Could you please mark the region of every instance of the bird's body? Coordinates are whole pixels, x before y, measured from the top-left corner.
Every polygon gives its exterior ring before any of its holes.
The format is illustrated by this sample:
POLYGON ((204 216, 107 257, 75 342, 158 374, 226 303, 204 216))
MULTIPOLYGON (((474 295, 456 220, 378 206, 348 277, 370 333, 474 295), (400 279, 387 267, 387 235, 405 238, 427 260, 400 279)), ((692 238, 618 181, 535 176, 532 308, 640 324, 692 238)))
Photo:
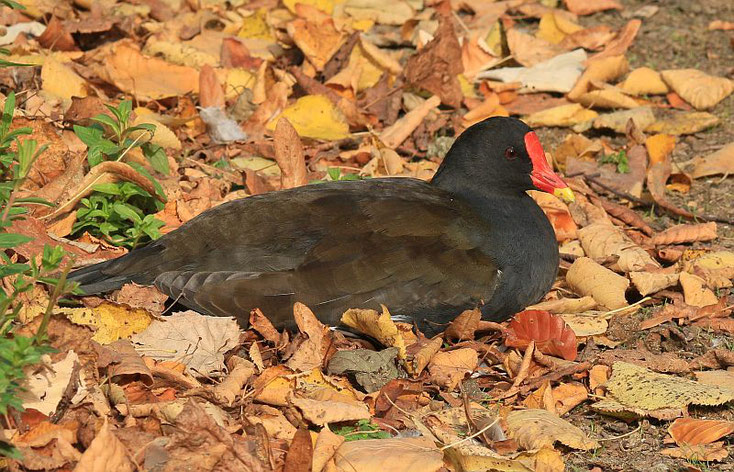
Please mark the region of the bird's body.
POLYGON ((251 308, 260 308, 277 327, 292 327, 292 305, 298 300, 311 308, 324 323, 336 325, 347 308, 377 308, 384 303, 392 313, 435 324, 446 323, 466 308, 481 307, 486 319, 504 319, 539 299, 550 289, 558 266, 558 253, 552 228, 542 211, 526 193, 506 188, 511 179, 499 180, 491 193, 456 175, 473 171, 464 165, 454 168, 443 166, 431 183, 410 179, 377 179, 325 183, 255 196, 219 205, 149 245, 120 258, 76 271, 71 276, 88 294, 112 290, 129 281, 157 287, 181 303, 205 314, 235 316, 246 324, 251 308))

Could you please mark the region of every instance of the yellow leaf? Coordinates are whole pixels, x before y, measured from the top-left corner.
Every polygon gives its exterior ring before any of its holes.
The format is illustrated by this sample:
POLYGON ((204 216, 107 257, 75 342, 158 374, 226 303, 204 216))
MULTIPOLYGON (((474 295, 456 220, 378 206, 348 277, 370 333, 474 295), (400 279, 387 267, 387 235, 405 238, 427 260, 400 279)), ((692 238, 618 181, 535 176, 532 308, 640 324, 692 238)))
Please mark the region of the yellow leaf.
POLYGON ((604 267, 587 257, 581 257, 576 260, 569 269, 566 278, 569 285, 580 295, 590 295, 601 305, 611 309, 617 309, 628 305, 625 296, 625 292, 629 285, 629 281, 625 278, 604 267))
POLYGON ((242 38, 256 39, 271 40, 275 40, 272 32, 270 26, 267 21, 267 8, 261 8, 243 20, 238 36, 242 38))
POLYGON ((334 21, 330 18, 320 23, 309 22, 301 18, 299 18, 287 24, 287 31, 293 40, 309 61, 317 70, 322 70, 325 65, 333 55, 340 47, 344 38, 344 34, 336 29, 334 21))
POLYGON ((635 99, 626 95, 619 90, 614 88, 606 88, 604 89, 594 90, 582 94, 574 100, 587 107, 604 108, 635 108, 642 105, 635 99))
POLYGON ((383 306, 383 312, 379 315, 375 310, 355 309, 348 309, 342 316, 341 321, 342 323, 374 338, 382 343, 385 347, 397 347, 399 351, 399 359, 405 359, 406 355, 406 349, 405 342, 397 327, 391 318, 387 308, 383 306))
POLYGON ((94 327, 97 331, 92 339, 102 344, 108 344, 117 340, 130 337, 145 330, 152 321, 152 316, 144 309, 131 309, 121 305, 117 305, 109 302, 105 302, 90 310, 75 311, 66 316, 76 324, 94 327))
POLYGON ((551 43, 556 44, 560 43, 567 35, 574 33, 583 29, 581 26, 560 15, 550 12, 542 15, 540 20, 538 32, 536 34, 537 37, 545 40, 551 43))
POLYGON ((431 381, 440 386, 445 387, 448 391, 452 391, 463 379, 466 375, 470 373, 477 367, 478 359, 478 353, 474 349, 468 348, 461 348, 456 350, 445 352, 438 352, 432 358, 428 367, 430 373, 431 381))
POLYGON ((666 408, 684 408, 691 404, 712 406, 722 404, 734 400, 734 392, 725 390, 709 385, 704 385, 690 380, 669 375, 656 373, 642 367, 624 362, 615 362, 613 366, 613 373, 606 386, 615 399, 625 406, 647 410, 654 410, 666 408))
POLYGON ((696 69, 681 69, 679 70, 666 70, 661 73, 663 80, 677 93, 687 102, 699 110, 711 108, 729 95, 734 91, 734 82, 726 78, 722 77, 712 76, 696 69))
POLYGON ((406 22, 414 17, 415 13, 409 2, 402 0, 347 0, 344 4, 344 12, 348 15, 357 20, 371 20, 377 23, 389 25, 402 25, 406 22))
POLYGON ((486 37, 485 41, 491 53, 496 57, 502 57, 502 28, 499 20, 493 24, 488 33, 486 37))
POLYGON ((232 99, 236 99, 243 91, 243 89, 253 89, 257 80, 256 76, 254 73, 242 68, 234 68, 226 70, 225 89, 225 98, 229 100, 232 99))
POLYGON ((592 81, 597 82, 609 82, 625 74, 629 69, 628 61, 624 55, 618 55, 595 60, 590 62, 587 68, 568 94, 569 99, 574 100, 588 91, 592 81))
POLYGON ((664 94, 668 93, 668 87, 663 81, 659 73, 656 71, 647 67, 641 67, 631 71, 627 78, 619 85, 625 92, 634 95, 645 95, 664 94))
POLYGON ((349 128, 342 114, 327 97, 320 95, 308 95, 298 99, 295 103, 286 108, 280 115, 268 123, 267 129, 273 131, 278 120, 282 116, 288 119, 301 137, 329 140, 336 140, 346 138, 349 134, 349 128))
POLYGON ((601 316, 596 317, 583 314, 579 315, 569 314, 562 314, 561 316, 571 329, 573 330, 577 337, 583 337, 604 334, 608 328, 608 322, 601 316))
POLYGON ((676 139, 674 136, 665 134, 657 134, 647 138, 645 142, 650 161, 650 165, 657 163, 664 162, 668 155, 670 155, 675 147, 676 139))
POLYGON ((586 255, 595 260, 601 260, 611 255, 618 256, 618 261, 612 268, 616 270, 619 269, 624 272, 637 271, 647 268, 656 268, 660 266, 646 251, 631 240, 622 229, 609 223, 597 222, 588 225, 578 231, 578 236, 586 255))
MULTIPOLYGON (((164 148, 177 149, 175 150, 181 149, 181 143, 177 136, 166 126, 155 119, 144 114, 137 113, 136 109, 136 117, 132 125, 147 124, 153 124, 156 128, 150 142, 164 148)), ((139 134, 145 135, 140 139, 145 141, 149 134, 147 131, 143 131, 131 133, 131 139, 137 139, 139 134)))
POLYGON ((537 112, 527 116, 524 120, 530 127, 550 126, 567 127, 592 120, 598 116, 598 113, 592 110, 585 109, 581 104, 569 104, 555 107, 537 112))
POLYGON ((659 120, 647 127, 644 131, 650 133, 662 133, 676 135, 693 134, 716 125, 719 123, 719 118, 709 113, 703 112, 692 112, 690 113, 678 113, 667 119, 659 120))
POLYGON ((64 100, 71 100, 71 96, 84 97, 88 96, 88 87, 86 82, 83 78, 76 74, 73 70, 52 57, 45 58, 45 60, 41 69, 42 90, 54 96, 59 97, 64 100))

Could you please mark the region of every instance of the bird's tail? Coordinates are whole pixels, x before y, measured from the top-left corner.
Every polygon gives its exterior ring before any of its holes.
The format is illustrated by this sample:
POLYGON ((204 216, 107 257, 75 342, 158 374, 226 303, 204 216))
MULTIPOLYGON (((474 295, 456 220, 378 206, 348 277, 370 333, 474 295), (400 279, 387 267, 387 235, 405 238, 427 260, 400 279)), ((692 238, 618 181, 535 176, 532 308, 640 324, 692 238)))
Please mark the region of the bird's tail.
POLYGON ((150 246, 135 250, 119 258, 95 264, 75 270, 68 275, 68 280, 79 283, 79 288, 87 295, 97 294, 107 292, 121 288, 125 283, 134 282, 145 285, 151 284, 157 275, 156 266, 151 257, 155 257, 161 248, 154 244, 150 246))

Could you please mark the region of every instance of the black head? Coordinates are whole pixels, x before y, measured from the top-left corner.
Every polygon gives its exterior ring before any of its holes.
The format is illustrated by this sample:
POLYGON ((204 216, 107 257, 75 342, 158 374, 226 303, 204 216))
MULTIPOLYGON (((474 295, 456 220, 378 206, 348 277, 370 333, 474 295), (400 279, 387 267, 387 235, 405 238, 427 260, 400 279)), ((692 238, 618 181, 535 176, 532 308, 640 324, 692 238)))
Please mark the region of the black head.
POLYGON ((567 197, 570 193, 566 185, 552 170, 548 163, 537 135, 523 122, 515 118, 501 117, 491 117, 470 127, 459 136, 447 154, 432 182, 440 187, 453 192, 462 193, 468 191, 488 193, 521 194, 530 189, 537 189, 567 197))

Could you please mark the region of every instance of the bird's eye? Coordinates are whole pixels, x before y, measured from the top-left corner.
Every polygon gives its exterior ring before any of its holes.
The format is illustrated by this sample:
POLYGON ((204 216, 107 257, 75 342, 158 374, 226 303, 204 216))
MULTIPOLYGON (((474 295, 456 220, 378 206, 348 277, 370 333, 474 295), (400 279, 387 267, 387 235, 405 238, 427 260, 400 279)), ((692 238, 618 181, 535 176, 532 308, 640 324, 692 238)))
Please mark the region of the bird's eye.
POLYGON ((517 157, 517 153, 514 147, 511 146, 507 148, 506 147, 505 154, 506 159, 511 160, 515 159, 517 157))

